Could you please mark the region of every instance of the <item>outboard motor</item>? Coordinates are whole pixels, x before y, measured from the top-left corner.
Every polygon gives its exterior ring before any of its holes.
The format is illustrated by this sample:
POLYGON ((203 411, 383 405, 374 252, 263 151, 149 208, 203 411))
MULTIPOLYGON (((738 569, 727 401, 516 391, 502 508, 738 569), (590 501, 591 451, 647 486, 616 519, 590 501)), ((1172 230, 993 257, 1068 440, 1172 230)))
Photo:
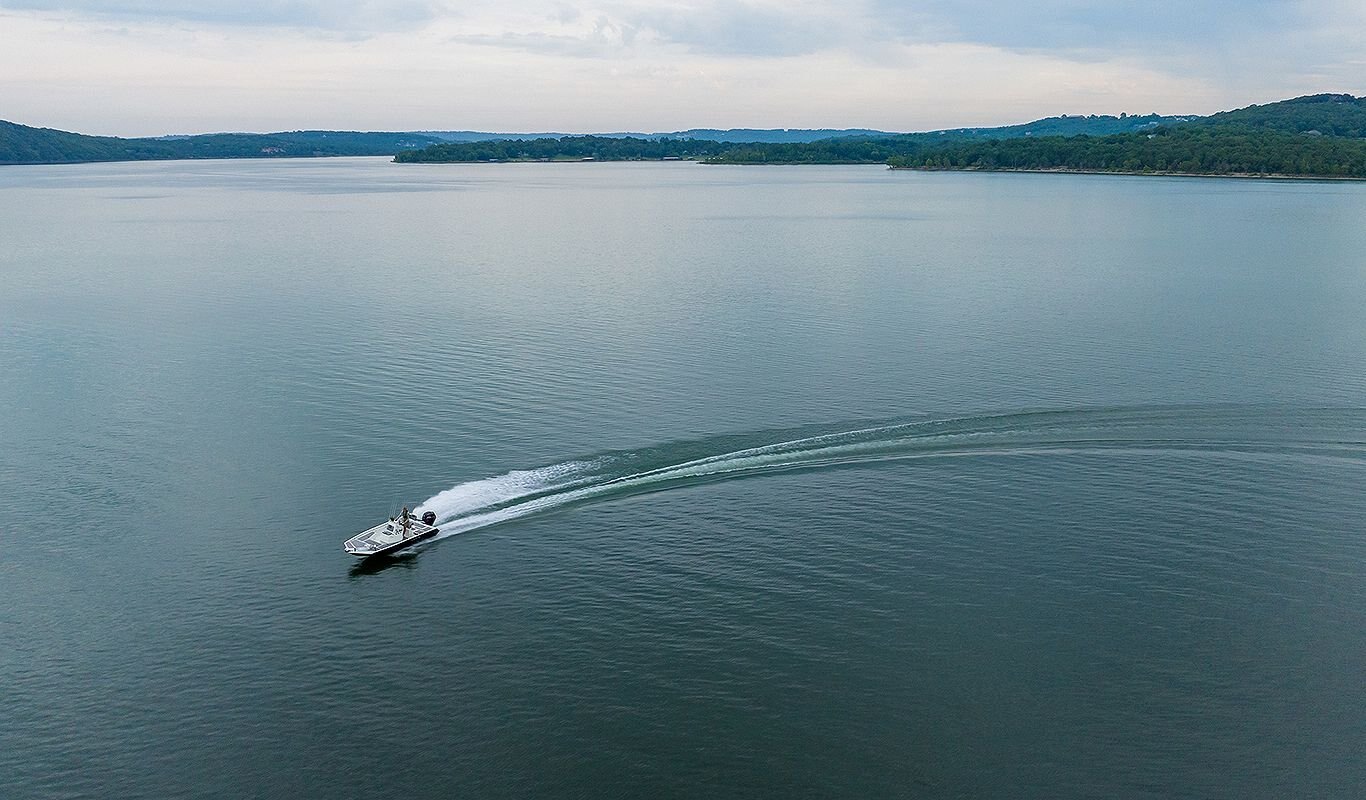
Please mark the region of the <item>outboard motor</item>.
POLYGON ((435 524, 438 515, 431 511, 427 511, 422 515, 421 520, 423 523, 430 526, 435 524))

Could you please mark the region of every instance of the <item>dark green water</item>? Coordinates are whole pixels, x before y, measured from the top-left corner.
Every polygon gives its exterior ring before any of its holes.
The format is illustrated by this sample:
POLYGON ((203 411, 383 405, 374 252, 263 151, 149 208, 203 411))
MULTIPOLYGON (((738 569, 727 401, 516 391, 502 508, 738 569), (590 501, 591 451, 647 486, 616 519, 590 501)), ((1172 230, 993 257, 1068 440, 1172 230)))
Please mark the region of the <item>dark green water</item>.
POLYGON ((925 174, 866 168, 714 168, 685 164, 407 166, 350 160, 5 167, 0 185, 0 797, 475 797, 1356 798, 1366 789, 1366 185, 1121 177, 925 174), (358 568, 340 542, 406 502, 437 510, 445 535, 405 558, 358 568))

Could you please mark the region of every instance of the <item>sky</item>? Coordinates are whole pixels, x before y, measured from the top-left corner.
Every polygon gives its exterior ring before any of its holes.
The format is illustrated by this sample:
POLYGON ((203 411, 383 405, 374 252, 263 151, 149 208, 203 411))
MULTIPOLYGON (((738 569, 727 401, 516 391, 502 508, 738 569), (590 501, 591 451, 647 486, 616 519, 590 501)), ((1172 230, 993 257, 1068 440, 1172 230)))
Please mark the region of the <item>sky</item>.
POLYGON ((1366 0, 903 0, 282 0, 0 0, 0 119, 87 133, 130 136, 204 132, 312 129, 609 132, 741 127, 870 128, 899 131, 1008 124, 1059 114, 1206 113, 1319 92, 1366 94, 1366 0))

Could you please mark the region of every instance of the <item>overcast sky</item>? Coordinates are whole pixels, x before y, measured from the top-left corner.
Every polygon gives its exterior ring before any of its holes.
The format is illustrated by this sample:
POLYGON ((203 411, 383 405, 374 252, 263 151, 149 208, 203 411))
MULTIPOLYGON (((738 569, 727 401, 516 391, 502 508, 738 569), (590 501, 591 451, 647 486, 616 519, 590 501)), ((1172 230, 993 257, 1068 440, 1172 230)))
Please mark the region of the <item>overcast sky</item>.
POLYGON ((959 0, 501 0, 201 0, 0 0, 0 119, 91 133, 123 135, 312 128, 375 130, 456 129, 576 132, 724 127, 866 127, 903 131, 1019 122, 1060 113, 1203 113, 1326 90, 1366 95, 1366 0, 959 0))

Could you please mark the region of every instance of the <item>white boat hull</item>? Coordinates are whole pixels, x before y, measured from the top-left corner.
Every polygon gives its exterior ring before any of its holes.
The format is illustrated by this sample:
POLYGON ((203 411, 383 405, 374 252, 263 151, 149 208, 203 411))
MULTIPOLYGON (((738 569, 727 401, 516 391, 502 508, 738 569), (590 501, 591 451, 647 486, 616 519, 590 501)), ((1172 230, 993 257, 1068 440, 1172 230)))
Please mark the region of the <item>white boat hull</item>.
POLYGON ((358 557, 367 557, 391 554, 438 534, 439 529, 415 519, 409 519, 405 525, 400 521, 392 519, 346 540, 343 546, 346 552, 358 557))

